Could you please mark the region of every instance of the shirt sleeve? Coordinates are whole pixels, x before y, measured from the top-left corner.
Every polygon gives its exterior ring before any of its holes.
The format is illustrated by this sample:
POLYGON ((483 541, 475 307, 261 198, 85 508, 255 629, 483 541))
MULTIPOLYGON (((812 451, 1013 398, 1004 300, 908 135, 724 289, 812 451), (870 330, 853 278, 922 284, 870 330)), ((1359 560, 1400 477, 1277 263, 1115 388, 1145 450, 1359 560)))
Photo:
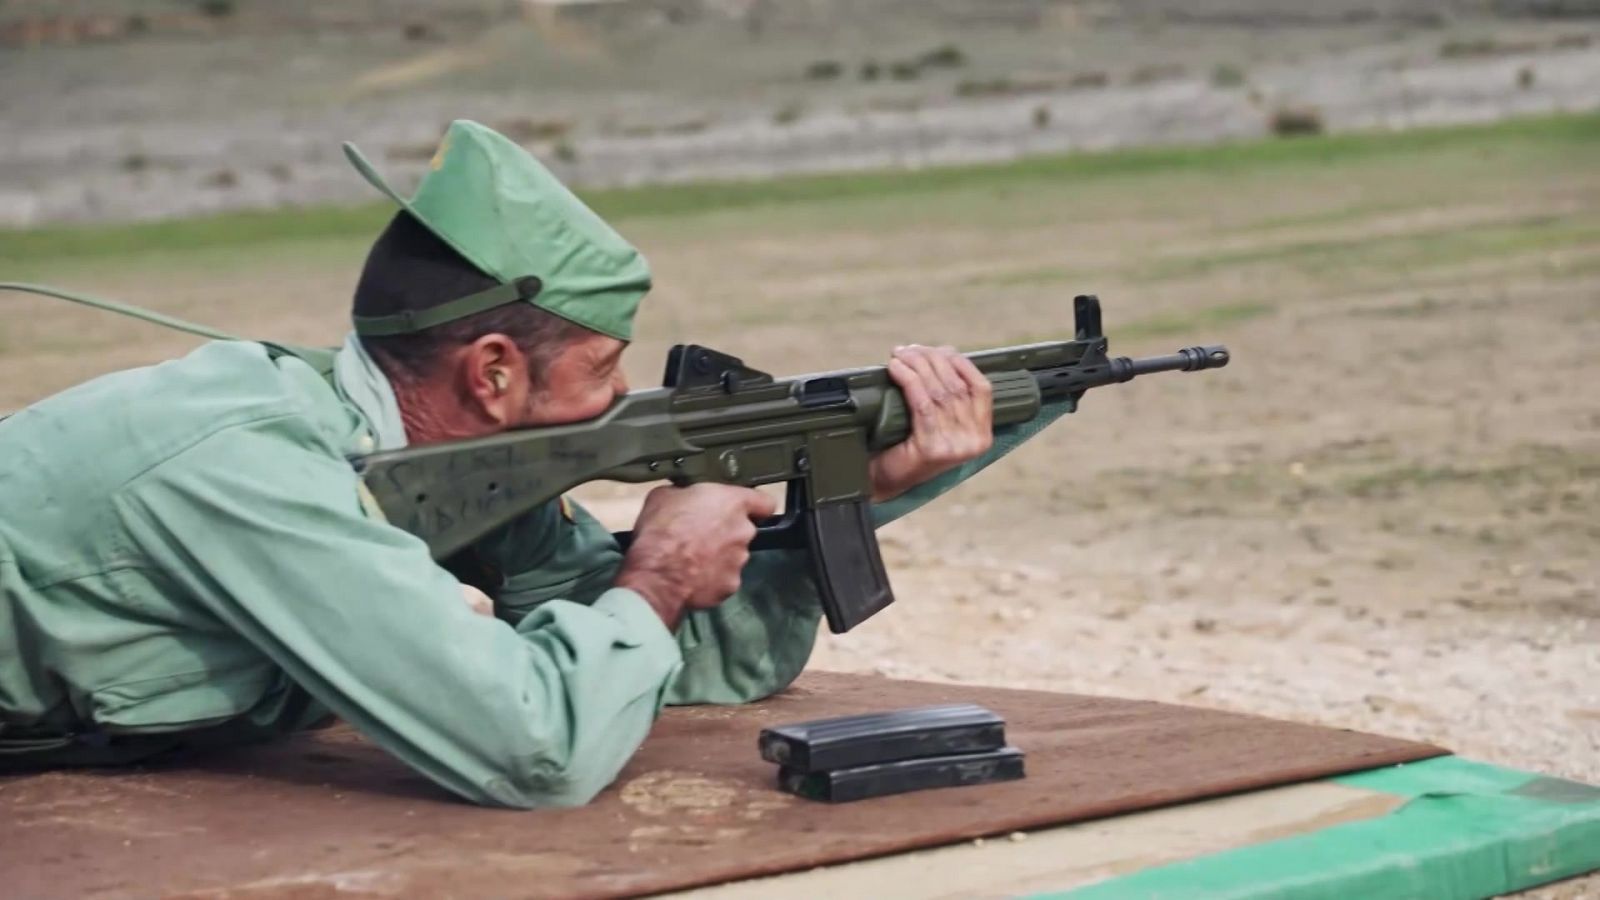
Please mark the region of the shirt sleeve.
POLYGON ((1076 410, 1076 400, 1062 399, 1044 404, 1039 414, 1029 421, 1013 425, 997 427, 994 431, 994 441, 990 449, 980 456, 920 485, 893 499, 873 505, 875 526, 882 527, 929 503, 1005 456, 1065 415, 1076 410))
POLYGON ((212 611, 222 627, 241 635, 317 699, 385 749, 442 785, 477 803, 519 807, 583 804, 610 782, 644 739, 681 664, 678 648, 652 609, 630 590, 605 590, 581 603, 552 600, 522 616, 515 626, 470 612, 453 577, 432 562, 421 540, 362 513, 353 471, 296 416, 219 431, 140 477, 118 497, 126 528, 141 552, 175 587, 212 611))
MULTIPOLYGON (((739 703, 760 699, 786 687, 802 671, 813 646, 822 608, 809 573, 809 558, 803 551, 763 551, 755 553, 744 571, 740 590, 719 606, 686 614, 675 636, 684 666, 668 687, 665 698, 667 703, 739 703)), ((611 532, 578 503, 568 500, 566 513, 554 502, 526 514, 473 548, 486 568, 498 572, 497 613, 514 624, 557 598, 589 604, 609 591, 623 556, 611 532)))

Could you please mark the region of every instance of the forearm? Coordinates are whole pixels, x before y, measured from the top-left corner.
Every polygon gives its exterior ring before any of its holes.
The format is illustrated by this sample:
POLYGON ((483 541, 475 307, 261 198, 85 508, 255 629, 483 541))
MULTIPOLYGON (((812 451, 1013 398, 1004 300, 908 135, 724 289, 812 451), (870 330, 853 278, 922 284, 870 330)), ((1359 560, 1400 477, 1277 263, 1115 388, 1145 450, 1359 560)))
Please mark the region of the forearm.
POLYGON ((582 805, 611 783, 642 742, 660 711, 665 690, 681 665, 678 650, 652 610, 628 591, 608 591, 589 607, 555 600, 526 617, 515 632, 526 645, 525 666, 509 678, 488 676, 485 709, 473 711, 471 703, 454 705, 446 714, 445 751, 433 757, 447 768, 442 782, 475 802, 519 808, 582 805))
MULTIPOLYGON (((256 468, 231 464, 240 452, 258 448, 241 440, 197 444, 195 465, 169 475, 161 471, 119 499, 129 533, 150 564, 172 582, 172 593, 203 605, 223 627, 267 658, 318 701, 388 751, 443 786, 477 803, 516 807, 581 804, 611 781, 645 736, 682 661, 675 641, 648 606, 629 592, 613 591, 587 606, 553 600, 523 617, 516 627, 473 613, 460 600, 460 583, 433 564, 420 541, 387 525, 362 517, 344 461, 303 454, 294 460, 296 480, 269 478, 256 468)), ((270 459, 278 447, 269 443, 256 456, 270 459)))

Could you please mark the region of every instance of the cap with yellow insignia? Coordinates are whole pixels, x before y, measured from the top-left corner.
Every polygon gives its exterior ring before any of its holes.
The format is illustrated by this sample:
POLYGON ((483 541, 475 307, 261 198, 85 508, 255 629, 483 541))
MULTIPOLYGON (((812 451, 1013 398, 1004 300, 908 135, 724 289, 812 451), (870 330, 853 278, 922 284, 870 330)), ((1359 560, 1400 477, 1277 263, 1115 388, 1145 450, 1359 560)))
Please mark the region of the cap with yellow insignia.
POLYGON ((650 270, 642 254, 599 217, 524 148, 479 123, 461 119, 452 123, 414 195, 408 200, 391 187, 353 144, 344 143, 344 153, 357 170, 373 185, 479 270, 501 282, 497 287, 461 298, 442 298, 440 305, 383 316, 354 317, 356 333, 377 336, 412 333, 514 302, 526 302, 592 330, 626 341, 632 339, 632 322, 639 303, 652 284, 650 270))

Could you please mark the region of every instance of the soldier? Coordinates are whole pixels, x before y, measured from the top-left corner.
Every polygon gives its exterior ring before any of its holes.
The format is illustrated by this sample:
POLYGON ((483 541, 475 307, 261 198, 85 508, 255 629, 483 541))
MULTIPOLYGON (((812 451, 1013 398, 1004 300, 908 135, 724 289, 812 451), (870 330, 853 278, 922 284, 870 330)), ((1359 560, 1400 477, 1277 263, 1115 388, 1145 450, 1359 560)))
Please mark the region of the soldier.
MULTIPOLYGON (((108 375, 41 401, 0 423, 0 768, 117 763, 279 735, 338 716, 430 779, 477 803, 518 807, 583 804, 612 780, 641 742, 664 703, 740 703, 768 695, 796 678, 813 646, 820 609, 802 553, 747 550, 756 519, 775 511, 762 492, 721 485, 657 488, 645 499, 628 553, 575 502, 550 503, 477 543, 469 565, 493 598, 435 564, 420 540, 384 522, 347 461, 352 455, 595 417, 627 388, 619 364, 651 277, 643 257, 521 148, 482 125, 454 122, 413 199, 401 198, 352 147, 351 161, 401 208, 372 248, 354 296, 354 331, 335 355, 319 357, 252 341, 212 341, 177 361, 108 375)), ((989 382, 950 348, 897 348, 888 366, 912 408, 912 437, 872 459, 873 495, 880 524, 931 498, 1010 448, 992 447, 989 382)))

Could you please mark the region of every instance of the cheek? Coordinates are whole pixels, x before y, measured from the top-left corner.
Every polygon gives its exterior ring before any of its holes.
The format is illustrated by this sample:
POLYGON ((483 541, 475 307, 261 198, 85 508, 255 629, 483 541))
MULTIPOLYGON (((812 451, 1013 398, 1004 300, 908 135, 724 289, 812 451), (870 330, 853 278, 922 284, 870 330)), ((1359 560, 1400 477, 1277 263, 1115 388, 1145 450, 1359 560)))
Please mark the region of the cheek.
POLYGON ((589 385, 577 390, 535 392, 529 397, 527 425, 551 425, 582 421, 601 415, 611 404, 615 395, 607 383, 589 385))
POLYGON ((583 393, 582 397, 574 399, 573 412, 577 419, 586 419, 598 416, 608 408, 614 398, 614 393, 607 384, 601 384, 583 393))

